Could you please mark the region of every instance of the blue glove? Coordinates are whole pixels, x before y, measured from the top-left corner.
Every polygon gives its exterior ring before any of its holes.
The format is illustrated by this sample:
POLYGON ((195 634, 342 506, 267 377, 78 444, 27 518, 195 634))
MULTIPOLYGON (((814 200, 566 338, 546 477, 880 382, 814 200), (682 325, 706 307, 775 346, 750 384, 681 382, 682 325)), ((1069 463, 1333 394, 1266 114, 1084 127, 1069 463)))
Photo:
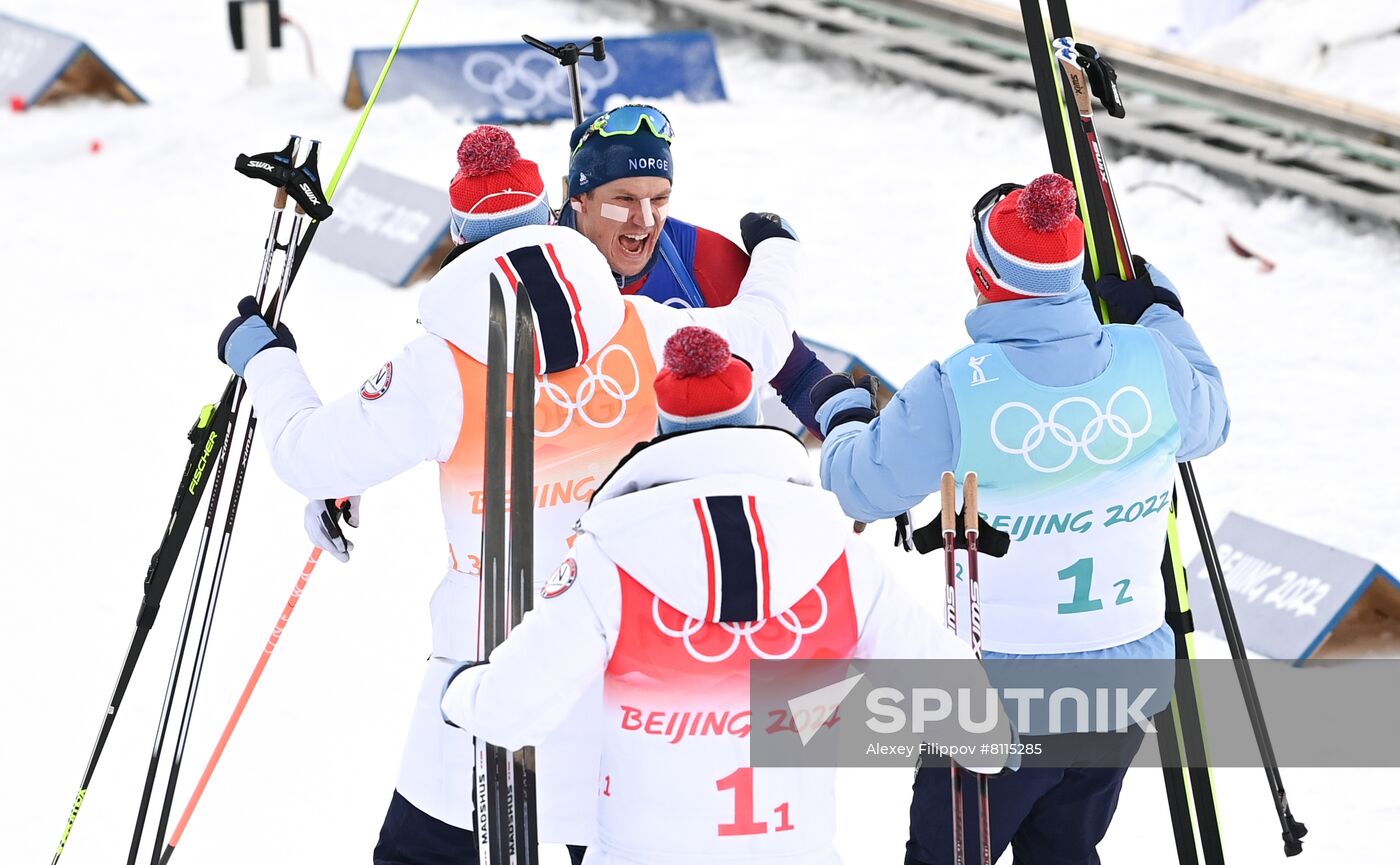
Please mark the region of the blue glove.
POLYGON ((1160 271, 1140 256, 1134 255, 1133 259, 1136 271, 1141 275, 1129 280, 1124 280, 1116 274, 1104 274, 1095 283, 1096 292, 1108 305, 1112 321, 1124 323, 1136 323, 1150 306, 1157 303, 1164 304, 1184 316, 1184 310, 1174 286, 1160 271))
POLYGON ((787 221, 776 214, 767 212, 750 212, 741 218, 740 225, 742 239, 747 252, 751 255, 756 246, 763 241, 771 238, 798 239, 795 232, 787 221))
POLYGON ((870 423, 877 415, 874 405, 874 397, 878 386, 870 376, 864 376, 857 382, 849 374, 831 374, 816 382, 811 391, 811 404, 816 407, 816 417, 824 436, 829 434, 830 430, 843 423, 852 422, 870 423))
POLYGON ((261 314, 254 296, 247 296, 238 303, 239 315, 226 326, 218 339, 218 359, 225 363, 239 376, 243 376, 248 362, 256 355, 267 348, 284 347, 296 351, 296 343, 290 331, 285 324, 279 323, 275 333, 261 314))

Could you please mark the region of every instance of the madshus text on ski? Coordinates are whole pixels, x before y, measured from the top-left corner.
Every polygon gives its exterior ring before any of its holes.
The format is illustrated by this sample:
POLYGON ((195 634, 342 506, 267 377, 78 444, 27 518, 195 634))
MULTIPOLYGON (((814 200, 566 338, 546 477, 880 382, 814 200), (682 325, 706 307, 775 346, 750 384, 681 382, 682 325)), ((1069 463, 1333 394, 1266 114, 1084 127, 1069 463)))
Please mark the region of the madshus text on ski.
MULTIPOLYGON (((1184 493, 1201 541, 1289 856, 1307 831, 1290 813, 1190 463, 1225 444, 1230 416, 1220 373, 1185 318, 1181 294, 1158 268, 1130 253, 1094 124, 1091 94, 1121 117, 1112 64, 1074 38, 1063 0, 1021 0, 1053 173, 993 187, 970 207, 968 344, 930 362, 889 400, 872 379, 831 372, 797 334, 800 298, 821 288, 790 222, 772 212, 748 212, 734 225, 743 244, 670 215, 677 133, 660 108, 634 103, 583 116, 576 64, 605 58, 603 41, 555 46, 525 37, 568 69, 575 95, 565 200, 553 210, 539 171, 502 127, 480 125, 461 140, 449 193, 454 248, 419 296, 421 335, 357 387, 325 403, 305 371, 282 311, 351 150, 324 187, 315 142, 237 158, 236 169, 275 188, 256 289, 217 338, 218 358, 233 372, 218 401, 199 412, 173 506, 147 576, 136 627, 53 862, 62 855, 206 489, 209 498, 127 861, 171 859, 277 641, 323 550, 348 561, 364 493, 422 462, 438 463, 449 567, 431 601, 433 637, 394 790, 372 855, 375 863, 538 863, 541 844, 564 844, 573 863, 837 862, 835 768, 759 768, 751 760, 750 662, 893 658, 967 661, 979 693, 995 687, 980 661, 1190 659, 1194 645, 1177 534, 1177 489, 1184 493), (314 548, 172 833, 176 786, 257 425, 277 476, 308 498, 304 524, 314 548), (861 530, 889 518, 905 551, 944 552, 942 615, 890 572, 861 530), (765 381, 822 444, 817 472, 799 438, 762 422, 758 396, 765 381), (929 499, 940 509, 933 523, 911 532, 909 511, 929 499), (231 478, 229 440, 244 429, 231 478), (191 665, 184 660, 203 601, 191 665), (181 723, 166 747, 178 695, 181 723)), ((927 863, 1096 861, 1129 764, 1145 739, 1141 726, 1044 731, 996 713, 983 750, 939 742, 924 750, 913 785, 905 863, 927 863), (1011 758, 1071 744, 1094 760, 1067 766, 1011 758)), ((1170 807, 1169 825, 1180 863, 1225 861, 1192 668, 1180 665, 1151 706, 1170 807)), ((815 726, 857 733, 861 718, 844 704, 815 726)), ((394 59, 392 50, 360 121, 362 127, 394 59)))

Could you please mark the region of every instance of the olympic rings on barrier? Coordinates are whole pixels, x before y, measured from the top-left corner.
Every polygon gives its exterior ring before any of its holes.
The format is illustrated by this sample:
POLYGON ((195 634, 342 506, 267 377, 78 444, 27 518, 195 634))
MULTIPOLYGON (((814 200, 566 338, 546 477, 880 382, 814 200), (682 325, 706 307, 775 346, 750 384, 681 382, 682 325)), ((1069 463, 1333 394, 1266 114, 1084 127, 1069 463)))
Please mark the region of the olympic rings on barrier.
MULTIPOLYGON (((533 51, 521 51, 513 58, 494 51, 472 51, 463 62, 461 71, 464 81, 477 92, 493 97, 501 107, 527 113, 537 110, 547 101, 559 107, 569 108, 571 100, 568 71, 552 59, 533 51)), ((617 80, 619 70, 615 58, 609 57, 600 63, 582 64, 578 66, 581 97, 584 104, 597 104, 597 92, 617 80)))
POLYGON ((1004 453, 1022 456, 1028 466, 1041 473, 1056 473, 1070 466, 1081 451, 1092 462, 1099 465, 1112 465, 1125 459, 1132 450, 1134 441, 1147 433, 1152 423, 1152 407, 1146 395, 1135 386, 1123 386, 1111 396, 1104 410, 1088 397, 1074 396, 1060 400, 1052 407, 1047 417, 1043 417, 1037 409, 1023 402, 1009 402, 997 409, 991 420, 990 430, 993 444, 1004 453), (1013 409, 1025 410, 1033 419, 1033 424, 1025 433, 1018 448, 1006 444, 998 432, 998 423, 1006 412, 1013 409), (1041 465, 1032 456, 1045 441, 1047 434, 1068 449, 1068 454, 1060 464, 1050 466, 1041 465), (1128 420, 1116 413, 1115 408, 1120 398, 1131 395, 1141 402, 1145 417, 1139 429, 1131 429, 1128 420), (1092 410, 1093 416, 1078 434, 1057 419, 1061 411, 1072 405, 1083 405, 1092 410), (1103 435, 1105 427, 1124 441, 1121 451, 1106 457, 1095 454, 1091 448, 1103 435))
MULTIPOLYGON (((786 610, 771 618, 754 622, 734 623, 721 622, 716 624, 733 636, 730 645, 718 654, 708 655, 695 648, 691 638, 702 630, 706 622, 688 615, 679 629, 668 626, 662 620, 659 597, 654 597, 652 613, 654 622, 660 632, 667 636, 680 639, 689 655, 701 663, 720 663, 731 657, 742 642, 746 642, 750 651, 761 660, 785 660, 794 656, 799 649, 803 636, 814 633, 825 625, 829 612, 828 602, 819 585, 813 588, 821 605, 821 612, 813 625, 804 625, 792 609, 786 610), (763 634, 768 624, 775 621, 792 637, 791 645, 782 652, 770 653, 759 647, 755 638, 763 634)), ((778 633, 769 629, 770 634, 778 633)))

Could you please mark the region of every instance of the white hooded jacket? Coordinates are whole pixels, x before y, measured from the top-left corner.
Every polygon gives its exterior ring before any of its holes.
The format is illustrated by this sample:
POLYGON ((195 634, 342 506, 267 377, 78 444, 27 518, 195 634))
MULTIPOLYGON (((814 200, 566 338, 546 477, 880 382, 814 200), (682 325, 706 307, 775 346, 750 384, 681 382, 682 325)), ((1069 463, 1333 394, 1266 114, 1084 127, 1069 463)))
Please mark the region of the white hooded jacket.
POLYGON ((771 862, 834 863, 835 769, 750 769, 748 661, 758 658, 972 658, 971 651, 895 580, 856 536, 834 497, 815 485, 805 449, 791 434, 772 428, 727 427, 666 436, 635 450, 601 486, 584 516, 569 556, 545 586, 533 612, 492 655, 489 663, 461 670, 441 699, 444 718, 496 744, 512 749, 543 740, 560 724, 601 671, 604 675, 603 753, 599 783, 598 840, 587 861, 607 865, 771 862))

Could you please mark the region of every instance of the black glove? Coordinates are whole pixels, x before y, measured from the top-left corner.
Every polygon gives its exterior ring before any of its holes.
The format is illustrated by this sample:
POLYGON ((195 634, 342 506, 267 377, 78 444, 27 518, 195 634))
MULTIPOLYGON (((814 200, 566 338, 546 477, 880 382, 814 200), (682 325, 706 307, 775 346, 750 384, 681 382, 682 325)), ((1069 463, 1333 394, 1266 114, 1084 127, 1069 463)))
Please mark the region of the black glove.
POLYGON ((797 240, 796 234, 787 221, 776 214, 768 212, 750 212, 740 219, 741 236, 747 252, 751 255, 755 249, 762 241, 773 238, 782 238, 792 240, 797 240))
MULTIPOLYGON (((1004 557, 1009 550, 1011 539, 1010 535, 990 525, 978 514, 978 552, 997 558, 1004 557)), ((913 532, 913 544, 919 553, 924 554, 943 549, 942 512, 928 524, 913 532)), ((956 519, 956 535, 955 548, 967 550, 964 513, 960 512, 956 519)))
POLYGON ((1114 118, 1124 118, 1125 110, 1117 84, 1117 75, 1115 67, 1092 46, 1080 43, 1075 46, 1080 56, 1080 62, 1088 79, 1092 94, 1096 96, 1114 118))
POLYGON ((829 402, 836 401, 825 423, 821 423, 824 435, 840 424, 852 421, 870 423, 878 414, 874 407, 878 383, 870 376, 862 376, 860 380, 853 380, 849 374, 834 373, 819 380, 810 390, 810 399, 820 422, 823 407, 829 402))
POLYGON ((911 513, 907 512, 895 516, 895 533, 893 546, 901 548, 906 552, 913 551, 911 523, 911 513))
POLYGON ((1138 276, 1126 281, 1116 274, 1104 274, 1095 283, 1096 293, 1108 304, 1112 320, 1121 323, 1136 323, 1150 306, 1157 303, 1164 304, 1184 316, 1184 309, 1171 283, 1159 271, 1140 256, 1134 255, 1133 260, 1138 276))
POLYGON ((238 303, 239 315, 229 322, 219 337, 217 349, 219 360, 226 363, 239 376, 243 375, 247 364, 255 355, 268 348, 283 347, 296 351, 296 343, 292 334, 285 324, 279 323, 275 332, 261 314, 256 299, 248 295, 238 303))

